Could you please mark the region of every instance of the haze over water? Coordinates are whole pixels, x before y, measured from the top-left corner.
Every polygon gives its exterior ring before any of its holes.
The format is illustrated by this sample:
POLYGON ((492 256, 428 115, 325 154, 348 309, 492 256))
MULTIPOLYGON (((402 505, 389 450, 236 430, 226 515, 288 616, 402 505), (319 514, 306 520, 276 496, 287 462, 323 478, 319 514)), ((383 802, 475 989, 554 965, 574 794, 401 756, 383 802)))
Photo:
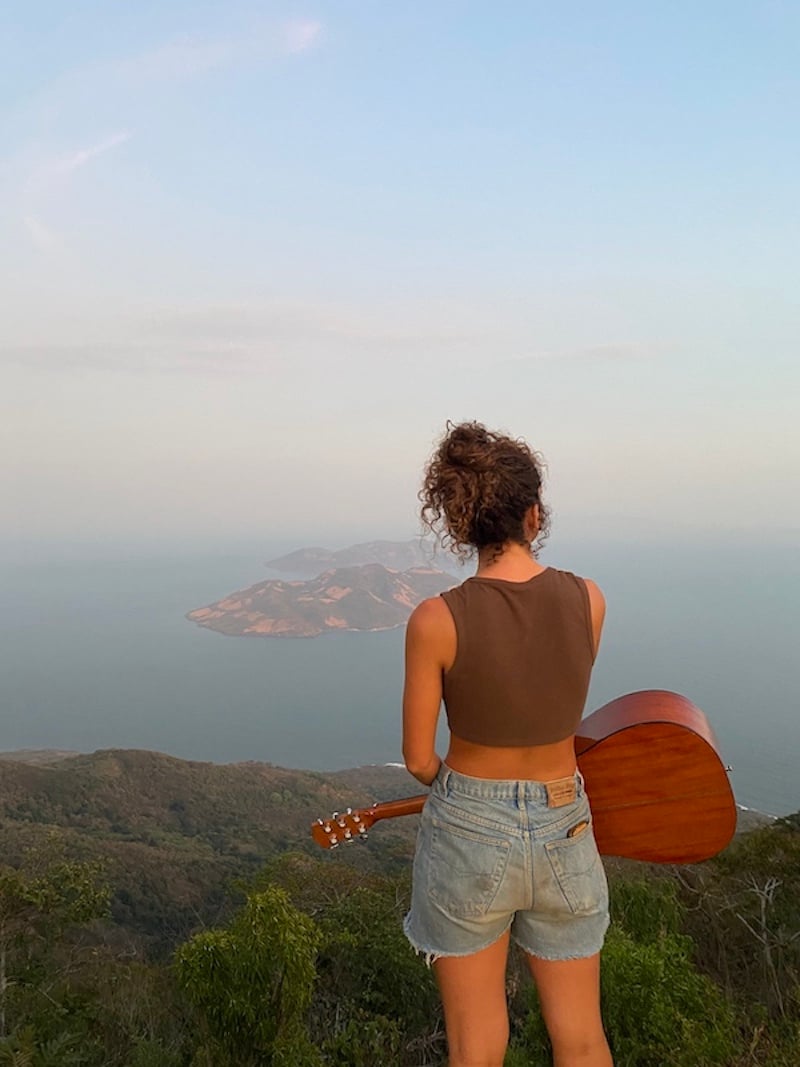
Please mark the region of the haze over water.
MULTIPOLYGON (((225 762, 251 759, 320 770, 399 760, 403 632, 327 634, 315 639, 265 639, 223 636, 188 623, 183 612, 269 576, 262 565, 269 552, 242 555, 47 561, 0 567, 4 611, 0 623, 0 749, 53 748, 87 750, 110 747, 148 748, 187 758, 225 762)), ((604 588, 610 609, 586 711, 626 692, 648 688, 672 689, 686 695, 706 712, 720 741, 723 758, 733 765, 732 780, 738 803, 778 815, 800 809, 800 790, 793 770, 800 747, 800 721, 794 659, 800 643, 796 605, 800 596, 800 572, 794 547, 775 545, 743 566, 738 544, 702 545, 682 554, 654 544, 550 546, 542 561, 593 576, 604 588)))

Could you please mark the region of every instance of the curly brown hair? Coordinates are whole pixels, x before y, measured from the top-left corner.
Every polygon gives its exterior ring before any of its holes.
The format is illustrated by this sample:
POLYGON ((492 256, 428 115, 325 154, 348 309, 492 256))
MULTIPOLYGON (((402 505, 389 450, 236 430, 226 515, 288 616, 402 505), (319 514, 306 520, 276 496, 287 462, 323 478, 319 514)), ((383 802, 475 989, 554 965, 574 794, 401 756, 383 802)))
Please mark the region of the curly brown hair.
POLYGON ((443 547, 448 548, 463 560, 477 550, 487 547, 499 548, 509 542, 527 545, 523 518, 532 505, 538 504, 540 523, 534 542, 534 554, 540 548, 549 531, 549 511, 541 500, 544 460, 524 440, 488 430, 482 423, 471 421, 457 424, 447 421, 445 433, 425 468, 423 484, 419 494, 422 521, 439 539, 443 547))

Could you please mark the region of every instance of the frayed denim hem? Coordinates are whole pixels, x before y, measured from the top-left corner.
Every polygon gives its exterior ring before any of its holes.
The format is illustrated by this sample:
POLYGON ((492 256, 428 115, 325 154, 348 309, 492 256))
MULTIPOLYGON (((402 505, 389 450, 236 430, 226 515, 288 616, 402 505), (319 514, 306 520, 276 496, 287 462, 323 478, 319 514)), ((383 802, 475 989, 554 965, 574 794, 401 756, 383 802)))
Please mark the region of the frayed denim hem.
POLYGON ((545 954, 534 950, 523 944, 521 940, 512 934, 512 939, 517 946, 526 954, 548 962, 569 961, 573 960, 586 959, 594 956, 601 952, 605 939, 603 938, 597 947, 589 951, 582 950, 582 951, 569 954, 545 954))
POLYGON ((461 952, 438 952, 418 943, 409 931, 410 921, 410 915, 406 915, 403 924, 403 931, 412 948, 417 955, 424 957, 425 965, 430 968, 432 964, 441 958, 466 958, 484 950, 494 944, 509 931, 513 921, 513 916, 506 927, 497 935, 478 947, 461 952))

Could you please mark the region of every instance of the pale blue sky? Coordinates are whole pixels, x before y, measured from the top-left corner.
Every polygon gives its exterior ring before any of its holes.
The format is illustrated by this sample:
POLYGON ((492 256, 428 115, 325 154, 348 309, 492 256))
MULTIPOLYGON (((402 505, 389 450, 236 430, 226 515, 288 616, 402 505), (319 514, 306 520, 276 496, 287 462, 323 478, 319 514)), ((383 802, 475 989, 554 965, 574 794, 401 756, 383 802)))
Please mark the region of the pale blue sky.
POLYGON ((784 536, 800 531, 798 427, 800 8, 796 3, 356 3, 41 2, 7 2, 0 13, 0 323, 3 543, 221 544, 290 538, 328 542, 413 534, 419 467, 446 419, 477 418, 526 436, 549 460, 556 525, 573 537, 587 528, 658 536, 672 529, 784 536))

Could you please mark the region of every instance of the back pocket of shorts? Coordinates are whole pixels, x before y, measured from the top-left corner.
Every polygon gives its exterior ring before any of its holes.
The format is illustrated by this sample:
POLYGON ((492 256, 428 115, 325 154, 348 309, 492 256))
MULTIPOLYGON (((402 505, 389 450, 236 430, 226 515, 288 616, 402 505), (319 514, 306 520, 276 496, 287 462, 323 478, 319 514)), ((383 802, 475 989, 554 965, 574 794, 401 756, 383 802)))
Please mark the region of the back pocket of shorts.
POLYGON ((590 825, 574 837, 566 837, 546 842, 545 848, 554 876, 571 911, 575 914, 593 914, 607 907, 607 883, 592 829, 590 825))
POLYGON ((508 840, 484 834, 432 818, 428 889, 429 895, 446 913, 456 918, 480 918, 489 911, 504 877, 511 846, 508 840))

